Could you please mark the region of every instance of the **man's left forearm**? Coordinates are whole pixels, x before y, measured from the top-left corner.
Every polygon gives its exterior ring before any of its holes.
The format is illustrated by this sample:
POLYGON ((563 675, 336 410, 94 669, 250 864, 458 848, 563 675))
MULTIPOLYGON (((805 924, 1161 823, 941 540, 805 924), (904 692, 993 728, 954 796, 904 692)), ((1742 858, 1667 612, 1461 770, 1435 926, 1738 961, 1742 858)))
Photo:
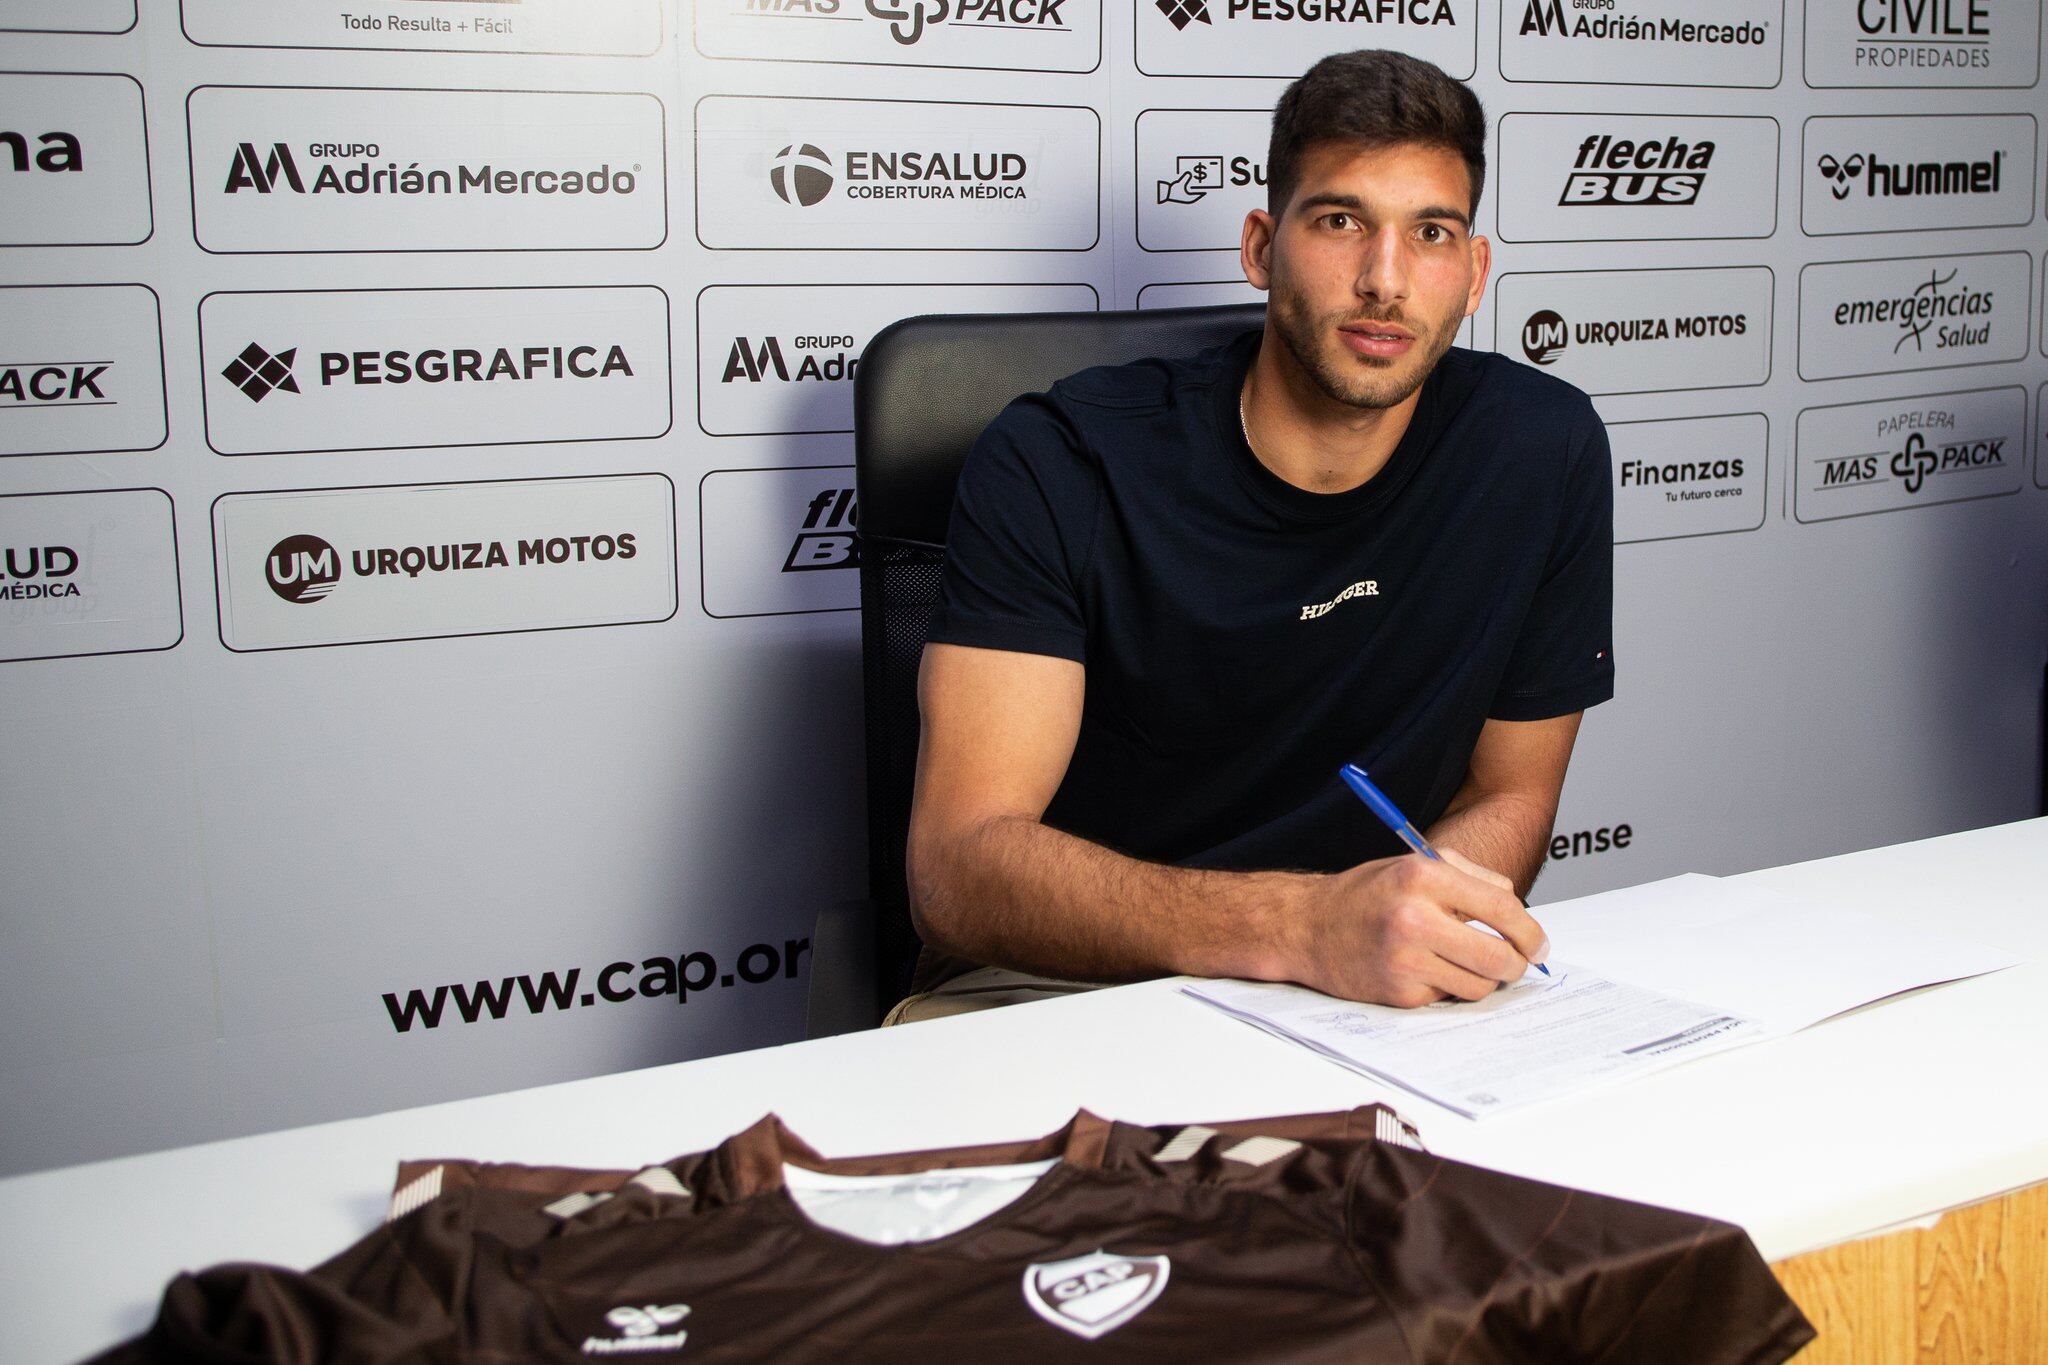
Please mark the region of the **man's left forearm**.
POLYGON ((1513 883, 1516 894, 1526 899, 1542 865, 1555 818, 1555 805, 1516 792, 1470 795, 1461 791, 1441 818, 1425 832, 1432 845, 1456 851, 1468 859, 1506 875, 1513 883))

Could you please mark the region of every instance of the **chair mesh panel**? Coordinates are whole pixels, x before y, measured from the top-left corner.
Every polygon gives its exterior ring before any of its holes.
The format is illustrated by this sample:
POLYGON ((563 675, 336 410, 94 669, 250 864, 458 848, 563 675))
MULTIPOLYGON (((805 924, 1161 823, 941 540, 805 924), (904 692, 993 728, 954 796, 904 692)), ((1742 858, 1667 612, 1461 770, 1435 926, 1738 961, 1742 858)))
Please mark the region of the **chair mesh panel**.
POLYGON ((876 908, 878 985, 885 1006, 906 993, 920 944, 909 919, 904 860, 920 722, 916 696, 918 668, 942 580, 943 552, 931 547, 863 539, 860 558, 866 734, 870 894, 876 908))

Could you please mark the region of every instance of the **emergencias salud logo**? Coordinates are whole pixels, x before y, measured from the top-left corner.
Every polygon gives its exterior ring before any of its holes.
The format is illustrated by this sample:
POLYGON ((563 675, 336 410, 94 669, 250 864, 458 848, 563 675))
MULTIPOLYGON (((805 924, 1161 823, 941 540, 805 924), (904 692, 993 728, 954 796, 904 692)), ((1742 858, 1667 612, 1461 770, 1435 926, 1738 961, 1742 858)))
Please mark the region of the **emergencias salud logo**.
POLYGON ((1899 334, 1892 349, 1895 355, 1911 342, 1915 352, 1924 352, 1924 337, 1932 330, 1936 349, 1960 349, 1988 344, 1995 293, 1990 290, 1946 288, 1956 279, 1957 270, 1951 269, 1945 275, 1934 270, 1907 295, 1844 300, 1835 307, 1831 318, 1837 327, 1895 323, 1899 334), (1966 321, 1954 326, 1942 326, 1938 323, 1983 317, 1984 321, 1973 324, 1966 321))
POLYGON ((1604 134, 1589 135, 1581 142, 1558 204, 1564 207, 1628 205, 1679 206, 1694 204, 1703 190, 1716 145, 1707 139, 1690 144, 1675 136, 1638 141, 1604 134))
POLYGON ((506 196, 630 196, 637 189, 639 166, 615 168, 605 161, 593 166, 509 169, 488 164, 422 167, 419 162, 373 164, 383 153, 377 143, 309 143, 305 149, 310 176, 287 142, 274 142, 266 149, 245 141, 233 152, 224 187, 225 194, 252 192, 266 195, 276 192, 354 196, 458 196, 476 193, 506 196))
POLYGON ((818 204, 839 186, 845 198, 860 200, 899 199, 1028 199, 1028 194, 1021 182, 1030 170, 1022 153, 903 150, 856 150, 845 153, 843 170, 836 168, 831 155, 813 143, 784 145, 769 161, 769 186, 783 202, 804 208, 818 204))

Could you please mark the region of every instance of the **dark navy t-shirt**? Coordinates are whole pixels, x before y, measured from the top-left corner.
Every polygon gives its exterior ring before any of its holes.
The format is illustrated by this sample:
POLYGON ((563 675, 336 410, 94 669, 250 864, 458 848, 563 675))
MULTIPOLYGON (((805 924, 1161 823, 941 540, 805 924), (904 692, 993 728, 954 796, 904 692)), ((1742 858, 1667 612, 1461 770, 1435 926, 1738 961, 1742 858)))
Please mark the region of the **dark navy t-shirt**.
POLYGON ((949 532, 945 578, 930 641, 1073 658, 1087 670, 1083 721, 1070 765, 1044 821, 1135 857, 1189 865, 1334 871, 1403 849, 1336 777, 1343 762, 1359 762, 1420 827, 1436 821, 1462 782, 1483 721, 1540 719, 1574 712, 1611 697, 1612 497, 1606 434, 1586 395, 1566 383, 1495 355, 1450 349, 1425 383, 1409 427, 1384 469, 1356 490, 1322 495, 1292 486, 1261 465, 1243 439, 1237 401, 1261 334, 1255 331, 1198 356, 1087 370, 1012 403, 979 438, 961 477, 949 532))

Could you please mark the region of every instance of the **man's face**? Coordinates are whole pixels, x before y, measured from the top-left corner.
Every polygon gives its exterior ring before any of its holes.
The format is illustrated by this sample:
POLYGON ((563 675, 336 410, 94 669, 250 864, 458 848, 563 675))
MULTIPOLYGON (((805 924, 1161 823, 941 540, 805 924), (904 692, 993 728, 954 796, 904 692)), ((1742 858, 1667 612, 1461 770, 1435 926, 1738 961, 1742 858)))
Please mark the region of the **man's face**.
POLYGON ((1355 408, 1380 409, 1396 406, 1415 392, 1453 341, 1459 325, 1480 303, 1490 262, 1490 245, 1470 232, 1470 178, 1461 157, 1446 149, 1411 143, 1362 151, 1354 143, 1314 144, 1303 159, 1301 178, 1279 220, 1257 211, 1247 219, 1243 253, 1249 281, 1270 291, 1268 311, 1274 330, 1299 366, 1330 399, 1355 408))

